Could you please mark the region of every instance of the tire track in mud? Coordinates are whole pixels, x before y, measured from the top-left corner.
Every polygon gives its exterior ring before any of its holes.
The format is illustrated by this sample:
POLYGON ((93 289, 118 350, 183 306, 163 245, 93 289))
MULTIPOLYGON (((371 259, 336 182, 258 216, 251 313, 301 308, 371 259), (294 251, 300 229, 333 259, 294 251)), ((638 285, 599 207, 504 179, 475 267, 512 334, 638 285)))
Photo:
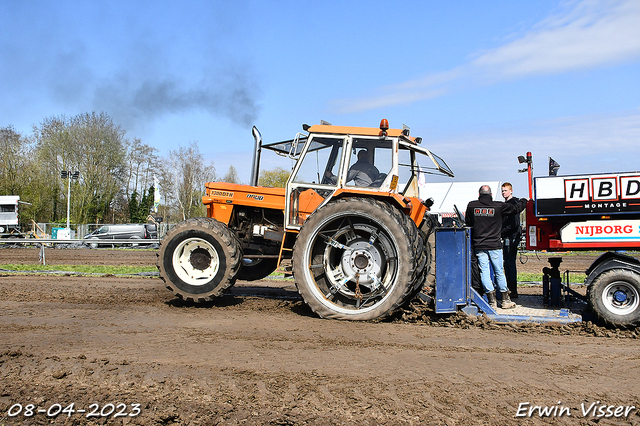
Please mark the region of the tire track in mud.
MULTIPOLYGON (((59 401, 76 401, 78 406, 87 406, 94 400, 85 396, 100 394, 104 398, 130 404, 135 401, 143 406, 143 415, 129 424, 187 423, 226 424, 244 421, 275 424, 367 424, 363 420, 377 424, 424 424, 447 425, 468 424, 509 425, 522 424, 513 414, 518 408, 513 400, 499 396, 523 390, 517 383, 497 380, 493 387, 485 390, 489 395, 488 399, 482 391, 471 395, 468 391, 484 384, 463 379, 458 384, 429 379, 407 382, 399 380, 394 382, 365 379, 353 383, 341 376, 317 373, 272 374, 240 369, 207 370, 203 374, 188 366, 168 371, 160 365, 140 365, 121 360, 74 358, 43 358, 14 352, 0 355, 0 373, 14 382, 12 389, 2 386, 3 396, 17 388, 21 394, 33 396, 29 401, 44 407, 59 401), (30 384, 24 380, 25 375, 39 378, 30 384)), ((559 390, 533 386, 522 395, 523 401, 539 398, 571 401, 573 390, 559 390)), ((556 418, 550 424, 576 424, 575 418, 556 418)), ((626 403, 602 393, 592 397, 620 404, 626 403)), ((531 418, 526 424, 549 424, 549 419, 531 418)), ((566 405, 575 413, 580 413, 580 400, 566 405)), ((9 402, 5 395, 0 400, 0 410, 6 412, 9 402)), ((634 415, 627 424, 640 421, 640 417, 634 415)), ((596 424, 588 421, 579 424, 596 424)))
MULTIPOLYGON (((640 343, 635 335, 614 334, 600 337, 560 327, 507 327, 456 316, 423 320, 397 318, 384 322, 350 323, 316 319, 300 301, 233 295, 203 307, 182 302, 165 290, 159 280, 134 278, 32 277, 0 277, 0 423, 17 425, 2 417, 13 403, 32 401, 43 406, 67 402, 87 406, 93 402, 141 403, 143 415, 129 419, 129 424, 259 424, 514 425, 523 423, 514 416, 520 402, 553 405, 560 401, 578 414, 581 402, 601 400, 613 404, 637 404, 640 343)), ((527 418, 527 424, 616 424, 575 418, 527 418)), ((635 413, 625 424, 640 424, 640 417, 635 413)), ((32 424, 49 424, 48 418, 33 418, 32 424)))

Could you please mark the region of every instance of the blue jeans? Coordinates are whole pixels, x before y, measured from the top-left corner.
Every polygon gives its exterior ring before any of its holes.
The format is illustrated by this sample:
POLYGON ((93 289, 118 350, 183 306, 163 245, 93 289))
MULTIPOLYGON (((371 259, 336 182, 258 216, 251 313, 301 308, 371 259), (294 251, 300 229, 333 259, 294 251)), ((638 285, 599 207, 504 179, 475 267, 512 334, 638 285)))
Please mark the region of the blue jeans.
POLYGON ((507 284, 504 272, 503 261, 503 254, 501 249, 494 250, 474 250, 477 257, 481 276, 481 281, 486 293, 491 292, 495 290, 491 277, 489 262, 493 268, 496 282, 500 292, 507 292, 508 290, 507 284))

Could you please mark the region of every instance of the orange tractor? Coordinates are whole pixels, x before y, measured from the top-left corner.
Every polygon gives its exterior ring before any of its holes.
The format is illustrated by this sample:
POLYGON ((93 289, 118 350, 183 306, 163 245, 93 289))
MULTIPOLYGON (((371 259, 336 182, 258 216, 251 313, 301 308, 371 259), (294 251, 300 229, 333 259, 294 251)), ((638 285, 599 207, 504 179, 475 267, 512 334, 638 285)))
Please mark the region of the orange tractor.
POLYGON ((420 146, 421 138, 410 136, 409 129, 390 129, 385 119, 378 128, 344 127, 326 124, 307 126, 291 140, 263 145, 260 134, 254 126, 255 148, 250 186, 217 182, 207 184, 203 202, 207 208, 207 217, 190 219, 175 226, 162 241, 158 261, 159 274, 170 290, 183 299, 202 302, 219 296, 238 280, 256 280, 264 278, 285 264, 290 264, 298 291, 313 311, 323 318, 366 320, 384 317, 410 301, 423 287, 431 271, 432 256, 429 238, 436 222, 428 213, 430 203, 419 198, 419 182, 425 173, 453 176, 453 172, 441 158, 420 146), (265 148, 296 160, 285 188, 257 187, 261 150, 265 148))

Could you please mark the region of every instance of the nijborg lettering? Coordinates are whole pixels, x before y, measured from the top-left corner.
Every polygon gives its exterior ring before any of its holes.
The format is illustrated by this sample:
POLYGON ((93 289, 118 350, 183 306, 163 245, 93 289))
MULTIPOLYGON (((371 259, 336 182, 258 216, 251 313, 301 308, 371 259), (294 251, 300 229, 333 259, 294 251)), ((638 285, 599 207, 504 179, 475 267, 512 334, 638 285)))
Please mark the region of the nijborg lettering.
POLYGON ((599 235, 618 235, 631 234, 633 231, 633 227, 630 225, 620 226, 622 225, 613 225, 615 226, 608 225, 604 226, 596 225, 588 225, 584 226, 576 226, 576 235, 586 235, 590 236, 599 235))

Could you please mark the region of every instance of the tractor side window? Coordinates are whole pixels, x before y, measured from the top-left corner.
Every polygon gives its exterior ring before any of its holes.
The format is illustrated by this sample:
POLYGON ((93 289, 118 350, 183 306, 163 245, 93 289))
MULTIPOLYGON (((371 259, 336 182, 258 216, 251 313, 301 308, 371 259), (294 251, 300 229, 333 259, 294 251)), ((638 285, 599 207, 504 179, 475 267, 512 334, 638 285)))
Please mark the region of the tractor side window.
POLYGON ((391 142, 377 142, 373 146, 372 141, 360 140, 356 140, 350 156, 349 168, 347 174, 346 185, 350 186, 365 187, 380 187, 391 169, 392 163, 391 142))
POLYGON ((312 147, 306 154, 296 175, 292 181, 297 183, 320 184, 325 184, 330 185, 335 184, 335 176, 338 172, 339 164, 342 151, 342 139, 325 139, 315 138, 312 147))

